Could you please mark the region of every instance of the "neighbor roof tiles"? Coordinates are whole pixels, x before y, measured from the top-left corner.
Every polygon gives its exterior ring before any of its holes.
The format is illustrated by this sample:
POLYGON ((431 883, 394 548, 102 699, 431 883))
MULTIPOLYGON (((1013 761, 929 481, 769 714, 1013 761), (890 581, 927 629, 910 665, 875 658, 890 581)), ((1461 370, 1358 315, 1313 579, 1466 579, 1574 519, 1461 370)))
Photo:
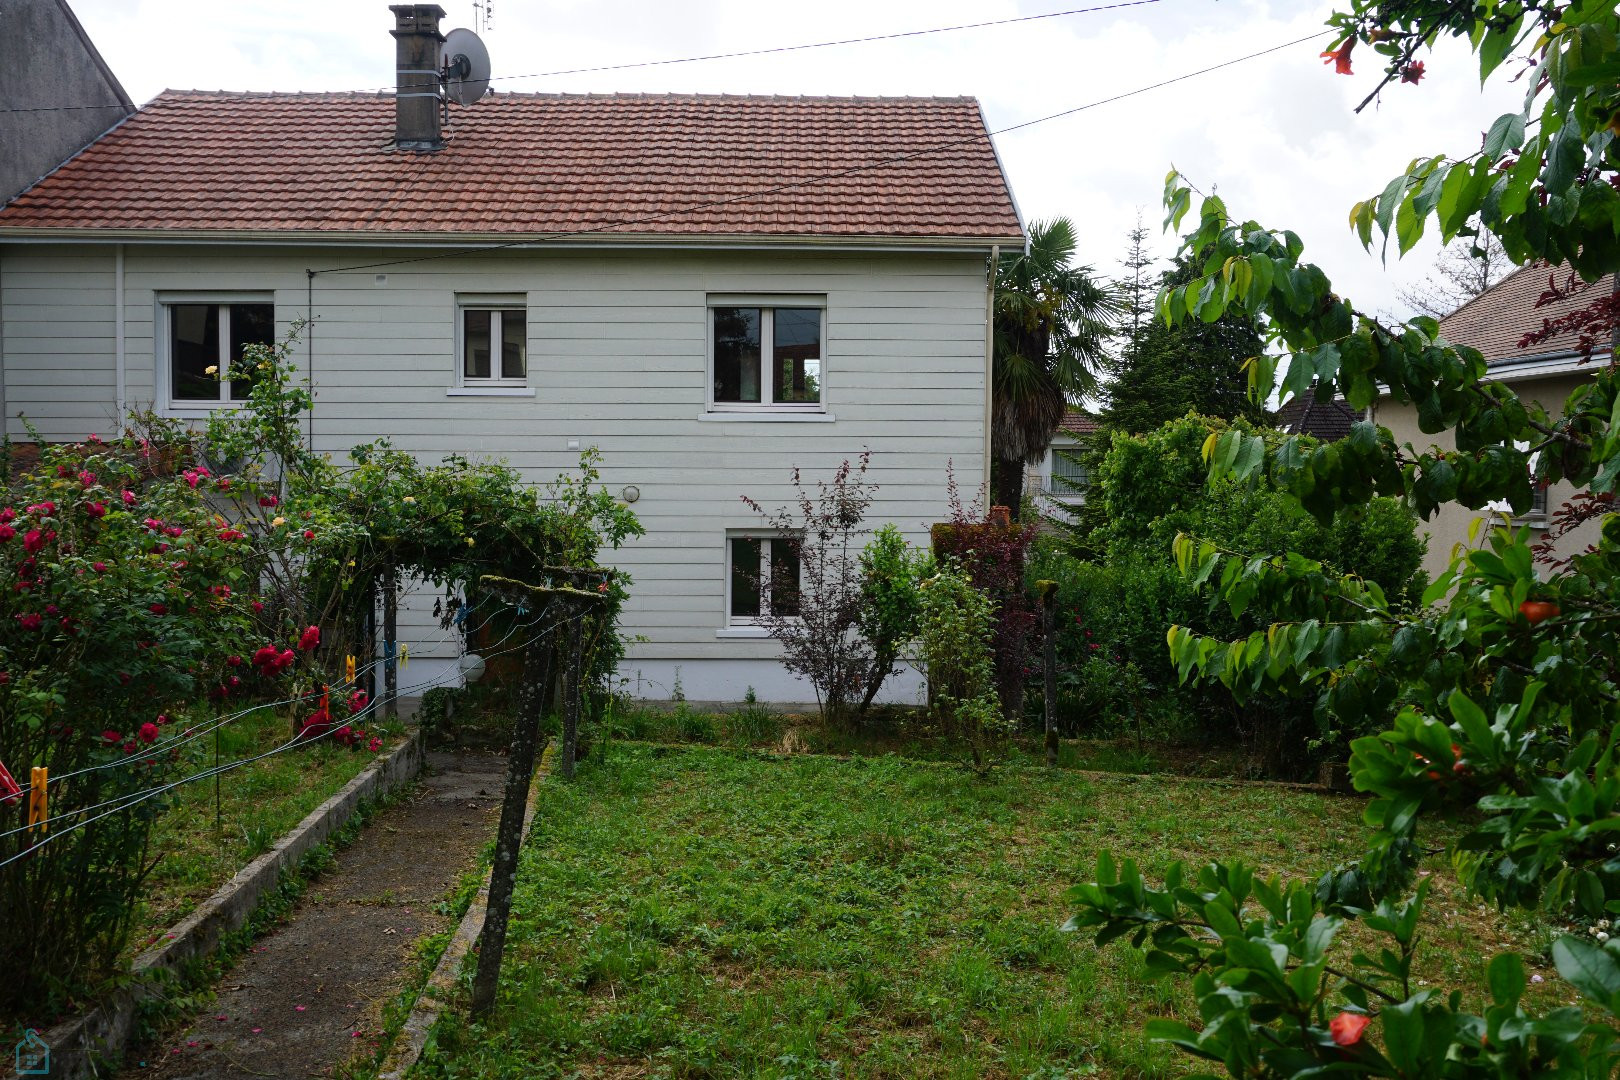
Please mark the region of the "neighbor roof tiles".
POLYGON ((1517 270, 1439 321, 1441 336, 1450 344, 1472 346, 1491 362, 1571 351, 1573 346, 1569 338, 1519 349, 1519 343, 1527 333, 1541 328, 1547 321, 1583 308, 1614 289, 1613 274, 1594 283, 1582 285, 1577 279, 1571 295, 1537 306, 1555 283, 1560 291, 1569 292, 1570 272, 1567 266, 1555 268, 1539 262, 1517 270))
POLYGON ((613 235, 727 235, 1010 239, 1021 234, 1019 221, 976 102, 970 98, 848 98, 615 95, 493 95, 470 107, 452 107, 448 147, 432 154, 394 150, 394 101, 391 95, 249 94, 168 91, 0 211, 0 229, 81 229, 391 235, 476 234, 521 236, 595 231, 613 235))

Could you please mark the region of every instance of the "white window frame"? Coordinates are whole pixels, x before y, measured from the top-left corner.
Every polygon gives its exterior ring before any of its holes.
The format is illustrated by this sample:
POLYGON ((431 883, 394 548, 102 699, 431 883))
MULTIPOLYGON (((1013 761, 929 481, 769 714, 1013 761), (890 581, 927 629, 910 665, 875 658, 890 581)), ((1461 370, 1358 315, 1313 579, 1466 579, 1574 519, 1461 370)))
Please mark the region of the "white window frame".
MULTIPOLYGON (((759 633, 764 634, 761 616, 732 616, 733 585, 732 578, 732 543, 739 540, 761 540, 760 555, 761 611, 763 615, 770 610, 771 562, 771 543, 786 542, 795 538, 773 530, 729 530, 726 534, 723 548, 724 602, 723 610, 725 626, 731 628, 759 628, 759 633)), ((802 558, 800 568, 800 582, 802 590, 802 558)))
POLYGON ((1070 490, 1065 479, 1060 481, 1058 470, 1061 459, 1060 451, 1075 455, 1082 449, 1079 444, 1074 443, 1061 445, 1054 443, 1048 447, 1048 470, 1046 478, 1047 495, 1056 499, 1075 502, 1083 502, 1090 485, 1090 475, 1086 474, 1087 485, 1079 490, 1070 490))
POLYGON ((706 376, 706 410, 712 414, 738 413, 804 417, 804 414, 825 414, 828 410, 828 388, 829 360, 827 300, 825 294, 709 294, 705 308, 706 376), (781 403, 771 401, 771 354, 774 350, 774 313, 776 308, 807 308, 820 310, 820 351, 817 402, 781 403), (714 309, 735 307, 761 308, 760 403, 715 401, 715 352, 714 309))
POLYGON ((530 378, 532 371, 532 323, 527 296, 523 294, 490 294, 486 295, 461 295, 456 298, 455 315, 455 379, 451 394, 533 396, 530 378), (519 380, 493 374, 502 366, 496 343, 502 340, 500 329, 503 311, 523 310, 525 327, 524 346, 524 377, 519 380), (470 311, 491 311, 491 377, 470 377, 466 375, 466 314, 470 311))
MULTIPOLYGON (((174 398, 172 309, 178 305, 203 304, 227 306, 234 304, 269 304, 274 314, 276 303, 273 291, 211 291, 159 292, 155 296, 154 328, 154 353, 156 360, 155 384, 159 390, 157 397, 166 416, 205 416, 218 409, 240 407, 245 399, 230 398, 229 356, 229 321, 223 317, 220 321, 220 397, 214 400, 174 398)), ((277 320, 272 336, 272 344, 281 337, 281 323, 277 320)))

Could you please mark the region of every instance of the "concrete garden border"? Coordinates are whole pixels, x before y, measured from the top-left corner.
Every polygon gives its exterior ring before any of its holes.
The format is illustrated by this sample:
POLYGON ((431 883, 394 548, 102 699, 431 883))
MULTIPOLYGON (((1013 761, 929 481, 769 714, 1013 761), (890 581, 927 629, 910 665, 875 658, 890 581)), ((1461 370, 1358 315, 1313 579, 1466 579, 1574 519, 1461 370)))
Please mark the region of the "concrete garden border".
MULTIPOLYGON (((402 744, 373 762, 280 839, 271 850, 253 860, 165 935, 162 943, 141 953, 133 962, 129 982, 92 1009, 39 1034, 52 1054, 49 1076, 55 1080, 77 1080, 104 1075, 104 1062, 115 1059, 127 1048, 133 1036, 138 1009, 142 1001, 161 996, 187 964, 211 954, 225 935, 244 926, 263 898, 278 885, 284 872, 294 871, 302 857, 329 838, 353 816, 362 802, 373 800, 414 779, 423 765, 421 729, 413 729, 402 744)), ((16 1077, 11 1060, 5 1060, 3 1077, 16 1077)))

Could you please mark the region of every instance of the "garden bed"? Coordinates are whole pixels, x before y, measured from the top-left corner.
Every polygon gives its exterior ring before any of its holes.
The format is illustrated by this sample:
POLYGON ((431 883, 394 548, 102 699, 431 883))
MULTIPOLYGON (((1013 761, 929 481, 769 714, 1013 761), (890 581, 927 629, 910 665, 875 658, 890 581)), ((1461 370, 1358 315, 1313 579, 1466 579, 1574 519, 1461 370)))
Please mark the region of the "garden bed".
MULTIPOLYGON (((1170 985, 1149 982, 1138 955, 1121 942, 1100 950, 1057 929, 1072 911, 1064 891, 1090 876, 1099 850, 1138 858, 1150 874, 1171 860, 1234 854, 1273 872, 1312 876, 1362 850, 1361 802, 1272 786, 1221 785, 1218 795, 1196 782, 1004 766, 982 780, 963 768, 887 758, 783 757, 617 743, 572 786, 547 785, 523 861, 498 1009, 487 1025, 446 1018, 427 1060, 429 1075, 668 1075, 1161 1076, 1187 1072, 1187 1061, 1139 1034, 1144 1019, 1165 1014, 1191 1019, 1189 1005, 1170 985)), ((1436 871, 1426 979, 1480 987, 1482 951, 1505 945, 1534 953, 1536 933, 1466 903, 1445 871, 1436 871)))

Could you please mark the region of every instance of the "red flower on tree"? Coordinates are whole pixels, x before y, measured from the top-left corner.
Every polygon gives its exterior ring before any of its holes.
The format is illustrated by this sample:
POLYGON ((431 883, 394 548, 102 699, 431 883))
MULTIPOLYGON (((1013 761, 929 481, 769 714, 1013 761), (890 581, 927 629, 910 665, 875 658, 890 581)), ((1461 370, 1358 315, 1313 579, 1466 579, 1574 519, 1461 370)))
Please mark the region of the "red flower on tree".
POLYGON ((1423 61, 1414 61, 1400 68, 1400 78, 1403 83, 1417 84, 1425 74, 1423 61))
POLYGON ((1344 1047, 1352 1046, 1359 1042, 1365 1029, 1371 1022, 1368 1016, 1356 1013, 1341 1012, 1330 1021, 1329 1028, 1333 1041, 1338 1045, 1344 1047))
POLYGON ((1352 74, 1351 65, 1351 52, 1356 42, 1356 38, 1349 38, 1336 49, 1325 51, 1321 55, 1325 63, 1333 62, 1336 74, 1348 75, 1352 74))

